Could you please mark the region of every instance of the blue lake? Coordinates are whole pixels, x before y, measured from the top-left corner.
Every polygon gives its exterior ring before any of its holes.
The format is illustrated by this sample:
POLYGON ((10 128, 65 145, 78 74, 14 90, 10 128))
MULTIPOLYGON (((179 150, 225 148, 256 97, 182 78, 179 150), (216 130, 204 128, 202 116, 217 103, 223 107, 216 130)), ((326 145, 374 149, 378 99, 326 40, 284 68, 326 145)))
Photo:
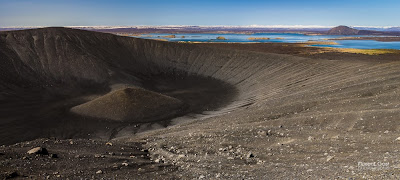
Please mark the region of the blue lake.
POLYGON ((400 49, 400 41, 394 42, 383 42, 371 40, 325 40, 328 39, 344 37, 363 37, 361 36, 351 36, 317 35, 308 35, 293 33, 268 33, 246 34, 199 34, 195 33, 187 34, 163 34, 153 33, 151 34, 145 34, 138 36, 132 36, 135 37, 147 39, 164 39, 168 41, 172 41, 177 42, 181 41, 186 42, 221 42, 240 43, 259 42, 263 42, 267 43, 271 42, 298 43, 310 41, 322 41, 335 42, 339 44, 335 45, 310 45, 313 46, 325 47, 346 48, 369 49, 400 49), (248 40, 249 38, 271 38, 269 39, 248 40), (216 40, 220 36, 226 38, 226 40, 216 40), (175 35, 175 38, 168 38, 163 36, 175 35))

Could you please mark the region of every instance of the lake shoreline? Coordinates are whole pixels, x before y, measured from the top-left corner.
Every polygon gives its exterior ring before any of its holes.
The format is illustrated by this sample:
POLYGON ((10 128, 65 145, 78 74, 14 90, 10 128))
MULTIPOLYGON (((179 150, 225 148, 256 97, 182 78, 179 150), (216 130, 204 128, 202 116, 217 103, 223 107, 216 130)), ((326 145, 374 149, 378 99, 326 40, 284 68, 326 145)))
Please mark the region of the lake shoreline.
POLYGON ((382 36, 378 37, 346 37, 338 38, 326 39, 329 40, 373 40, 383 42, 395 42, 400 41, 400 36, 391 37, 389 36, 382 36))
POLYGON ((305 43, 313 46, 337 48, 358 49, 395 49, 400 50, 400 37, 377 37, 354 35, 355 36, 333 35, 309 35, 293 33, 268 33, 246 34, 226 34, 214 33, 210 34, 202 33, 183 34, 175 33, 164 33, 162 34, 154 33, 144 34, 129 36, 131 37, 164 41, 186 43, 305 43), (358 40, 356 41, 350 41, 352 40, 358 40))

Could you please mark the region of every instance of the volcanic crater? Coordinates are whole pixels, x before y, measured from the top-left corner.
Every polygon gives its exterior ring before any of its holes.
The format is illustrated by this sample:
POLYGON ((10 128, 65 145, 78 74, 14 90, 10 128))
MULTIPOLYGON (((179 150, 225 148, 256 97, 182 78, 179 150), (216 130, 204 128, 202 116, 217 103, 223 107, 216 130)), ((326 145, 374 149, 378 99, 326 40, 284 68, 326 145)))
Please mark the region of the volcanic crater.
POLYGON ((182 178, 235 179, 269 177, 288 179, 316 177, 321 179, 342 177, 385 178, 399 179, 399 134, 400 128, 399 113, 400 62, 396 60, 380 60, 383 56, 374 56, 374 60, 360 60, 354 55, 354 60, 338 59, 316 59, 280 54, 243 51, 206 46, 199 44, 165 42, 118 36, 110 34, 65 28, 46 28, 17 31, 0 32, 0 144, 15 144, 1 147, 0 167, 9 171, 18 170, 18 174, 29 175, 42 180, 46 175, 76 178, 151 178, 173 179, 182 178), (35 146, 47 146, 50 153, 58 153, 59 160, 55 160, 38 156, 25 158, 26 152, 35 146), (391 166, 371 172, 358 168, 356 162, 387 162, 391 166), (49 169, 44 164, 50 164, 56 169, 49 169), (106 155, 92 155, 99 152, 106 155), (35 166, 34 171, 27 164, 35 166), (140 152, 135 146, 143 148, 140 152))
POLYGON ((2 93, 0 97, 2 109, 1 139, 0 143, 7 144, 43 137, 74 138, 111 138, 124 126, 134 126, 140 128, 140 124, 157 122, 159 126, 167 126, 170 120, 175 117, 187 115, 187 117, 200 115, 205 111, 215 111, 232 101, 236 94, 236 88, 230 84, 209 74, 211 69, 200 62, 190 62, 202 56, 195 47, 187 48, 178 44, 172 45, 158 42, 79 30, 63 28, 46 28, 40 29, 1 33, 1 44, 2 70, 1 83, 2 93), (184 56, 195 56, 188 59, 184 56))

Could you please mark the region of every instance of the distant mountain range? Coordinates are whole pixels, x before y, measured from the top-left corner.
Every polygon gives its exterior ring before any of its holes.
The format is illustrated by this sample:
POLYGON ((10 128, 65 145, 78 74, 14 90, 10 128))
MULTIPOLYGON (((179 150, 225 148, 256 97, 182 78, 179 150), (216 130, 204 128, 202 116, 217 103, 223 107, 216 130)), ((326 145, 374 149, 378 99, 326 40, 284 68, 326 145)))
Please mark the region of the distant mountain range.
MULTIPOLYGON (((212 28, 216 29, 235 28, 239 29, 243 28, 250 29, 314 29, 325 30, 333 28, 335 26, 330 26, 308 25, 259 25, 237 26, 227 26, 223 25, 219 26, 205 26, 183 25, 162 25, 154 26, 141 25, 137 26, 64 26, 69 28, 86 29, 114 29, 129 28, 146 29, 150 28, 167 29, 171 29, 194 28, 198 28, 202 29, 206 28, 207 29, 212 28)), ((349 27, 360 30, 388 31, 400 31, 400 26, 347 26, 349 27)), ((43 28, 49 26, 11 26, 7 27, 0 27, 0 29, 26 29, 43 28)))
MULTIPOLYGON (((165 25, 161 26, 65 26, 70 28, 104 32, 113 33, 125 33, 129 34, 138 33, 213 33, 250 33, 273 32, 306 32, 312 34, 314 33, 319 34, 352 35, 400 35, 400 26, 340 26, 336 27, 330 26, 306 25, 266 25, 268 26, 260 25, 238 26, 204 26, 182 25, 165 25)), ((25 29, 43 28, 45 26, 16 26, 12 27, 4 27, 0 28, 0 31, 20 30, 25 29)))

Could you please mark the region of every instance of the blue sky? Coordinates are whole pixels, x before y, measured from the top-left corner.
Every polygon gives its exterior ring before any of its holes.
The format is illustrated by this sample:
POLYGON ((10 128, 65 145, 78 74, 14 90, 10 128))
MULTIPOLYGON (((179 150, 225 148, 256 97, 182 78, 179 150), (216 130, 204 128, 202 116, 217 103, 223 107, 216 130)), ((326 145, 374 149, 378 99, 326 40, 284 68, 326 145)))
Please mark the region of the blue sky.
POLYGON ((96 0, 7 0, 0 0, 0 27, 11 26, 85 26, 107 25, 114 26, 119 25, 123 26, 136 25, 321 25, 325 26, 346 25, 381 26, 400 26, 400 0, 195 0, 96 0))

